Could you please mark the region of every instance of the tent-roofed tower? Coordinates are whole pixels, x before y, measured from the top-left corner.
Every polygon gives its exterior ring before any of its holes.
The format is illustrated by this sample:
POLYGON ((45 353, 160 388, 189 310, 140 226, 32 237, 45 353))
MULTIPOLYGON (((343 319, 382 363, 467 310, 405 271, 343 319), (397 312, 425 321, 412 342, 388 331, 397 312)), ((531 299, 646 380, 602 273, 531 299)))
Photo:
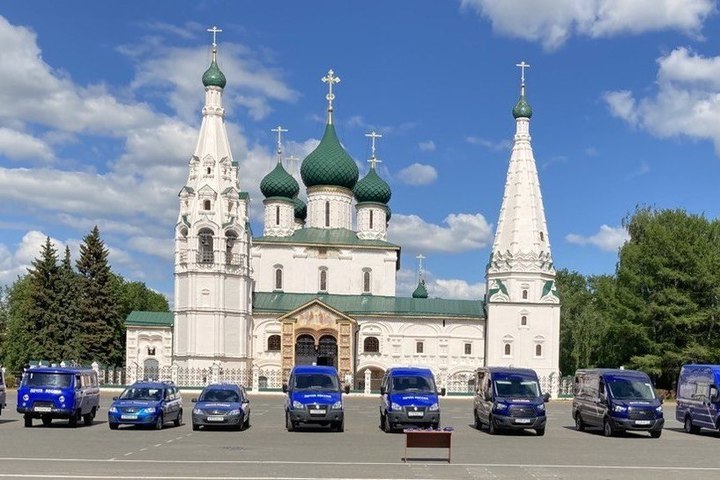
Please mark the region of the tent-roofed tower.
POLYGON ((212 27, 213 39, 211 64, 202 77, 205 93, 205 105, 197 143, 189 162, 189 173, 187 182, 180 192, 180 211, 175 231, 175 306, 174 359, 181 365, 206 368, 215 362, 237 366, 245 366, 248 356, 248 344, 251 309, 251 281, 249 264, 250 234, 248 224, 248 194, 240 191, 238 177, 238 163, 233 160, 225 127, 222 95, 227 80, 217 64, 216 34, 222 30, 212 27))
POLYGON ((516 123, 516 130, 495 238, 486 272, 487 285, 486 304, 488 320, 486 335, 486 364, 494 366, 508 365, 533 368, 542 376, 559 373, 559 328, 560 306, 554 282, 555 278, 547 226, 538 176, 532 149, 529 128, 532 111, 525 92, 525 68, 530 66, 524 63, 516 65, 522 69, 521 96, 512 111, 516 123))

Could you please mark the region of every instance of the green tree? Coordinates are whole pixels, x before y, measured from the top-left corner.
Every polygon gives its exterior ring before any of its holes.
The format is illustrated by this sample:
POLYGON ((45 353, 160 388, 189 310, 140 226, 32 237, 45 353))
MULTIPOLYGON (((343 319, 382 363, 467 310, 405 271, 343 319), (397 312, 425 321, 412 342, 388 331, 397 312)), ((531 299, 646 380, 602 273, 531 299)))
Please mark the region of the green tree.
POLYGON ((4 366, 11 372, 16 374, 22 371, 22 367, 33 358, 37 358, 38 352, 31 350, 33 333, 31 329, 28 312, 30 307, 30 277, 26 275, 21 277, 9 288, 8 299, 8 314, 7 333, 2 352, 4 366))
POLYGON ((79 276, 73 269, 71 259, 70 249, 66 246, 65 253, 59 268, 59 273, 55 287, 57 293, 59 309, 58 313, 61 330, 61 341, 60 350, 62 359, 74 361, 79 361, 82 356, 82 347, 81 340, 83 332, 83 328, 80 322, 79 301, 79 276))
POLYGON ((133 311, 137 310, 144 311, 165 312, 169 311, 169 305, 167 300, 163 295, 148 288, 143 282, 135 281, 128 281, 119 275, 115 275, 115 283, 114 289, 118 302, 121 318, 124 319, 133 311))
POLYGON ((113 290, 113 275, 107 260, 108 251, 100 237, 99 229, 96 225, 89 235, 85 236, 80 247, 80 256, 77 262, 77 268, 79 275, 79 316, 83 329, 81 337, 82 352, 81 359, 87 362, 97 361, 109 365, 121 365, 124 357, 124 329, 117 300, 113 290))

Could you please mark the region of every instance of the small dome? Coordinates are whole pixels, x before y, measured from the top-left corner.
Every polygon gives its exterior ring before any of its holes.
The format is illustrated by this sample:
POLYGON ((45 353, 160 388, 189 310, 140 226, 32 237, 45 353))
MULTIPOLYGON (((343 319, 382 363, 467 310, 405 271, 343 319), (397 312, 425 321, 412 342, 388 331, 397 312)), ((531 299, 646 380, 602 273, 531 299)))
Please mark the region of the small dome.
POLYGON ((301 176, 304 183, 307 187, 319 185, 338 186, 352 190, 357 182, 359 174, 358 168, 354 161, 341 145, 337 137, 333 124, 328 124, 319 145, 303 160, 301 168, 301 176))
POLYGON ((202 80, 205 87, 214 86, 224 88, 226 84, 226 80, 225 76, 219 68, 216 62, 216 52, 213 52, 213 58, 210 66, 203 75, 202 80))
POLYGON ((518 101, 512 110, 513 116, 515 119, 522 117, 527 118, 531 118, 532 114, 532 110, 530 105, 526 100, 524 95, 521 95, 518 101))
POLYGON ((415 291, 411 294, 413 298, 428 298, 428 294, 427 290, 425 286, 425 281, 421 279, 415 291))
POLYGON ((391 190, 388 184, 381 178, 377 174, 375 168, 371 168, 367 175, 358 181, 353 190, 355 196, 358 202, 374 202, 386 204, 388 203, 391 197, 391 190))
POLYGON ((305 220, 307 216, 307 206, 299 197, 293 198, 294 210, 294 218, 296 219, 305 220))
POLYGON ((273 197, 282 197, 291 199, 297 196, 299 192, 299 186, 297 181, 285 170, 279 161, 275 168, 263 178, 260 184, 260 190, 266 198, 273 197))
POLYGON ((391 208, 388 206, 386 206, 386 221, 389 222, 391 218, 392 212, 391 213, 391 208))

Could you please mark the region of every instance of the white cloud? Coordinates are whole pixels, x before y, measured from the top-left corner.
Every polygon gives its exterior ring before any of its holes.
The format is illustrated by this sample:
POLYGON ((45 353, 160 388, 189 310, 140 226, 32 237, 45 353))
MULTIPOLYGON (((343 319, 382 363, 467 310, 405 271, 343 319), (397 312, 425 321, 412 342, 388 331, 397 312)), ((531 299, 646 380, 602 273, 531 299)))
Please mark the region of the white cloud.
MULTIPOLYGON (((27 269, 31 267, 31 262, 39 257, 43 246, 48 236, 42 232, 36 230, 32 230, 25 233, 16 248, 14 252, 6 245, 0 244, 0 285, 8 285, 13 283, 18 277, 27 273, 27 269)), ((58 253, 59 258, 62 258, 63 252, 66 244, 52 237, 50 239, 58 253)))
POLYGON ((390 241, 401 245, 406 249, 413 251, 426 252, 438 251, 455 253, 483 248, 490 244, 493 238, 492 227, 481 214, 467 214, 461 213, 448 215, 443 222, 448 226, 442 226, 428 223, 416 215, 409 215, 393 214, 389 227, 388 236, 390 241))
POLYGON ((436 145, 433 140, 428 140, 430 141, 421 142, 417 145, 421 151, 432 151, 436 150, 436 145))
POLYGON ((624 34, 639 34, 652 31, 677 30, 692 36, 699 36, 703 23, 707 17, 715 11, 715 0, 548 0, 538 1, 516 0, 461 0, 462 7, 474 10, 480 15, 489 19, 495 31, 508 36, 541 42, 546 50, 557 49, 573 35, 601 38, 624 34))
MULTIPOLYGON (((462 300, 480 300, 485 296, 486 286, 484 282, 473 283, 469 283, 465 280, 457 279, 448 279, 436 278, 434 274, 430 271, 425 271, 425 282, 429 298, 461 299, 462 300)), ((397 283, 396 285, 397 295, 401 297, 410 297, 418 284, 416 272, 408 269, 401 269, 397 275, 397 283)))
POLYGON ((134 250, 158 257, 172 262, 174 258, 174 243, 171 237, 164 238, 160 237, 136 236, 129 239, 128 245, 134 250))
POLYGON ((436 180, 438 175, 436 170, 433 166, 419 163, 415 163, 397 172, 398 178, 403 182, 410 185, 427 185, 432 183, 436 180))
POLYGON ((570 243, 581 245, 592 245, 597 247, 604 251, 615 252, 630 238, 627 230, 623 227, 611 227, 607 225, 602 225, 597 233, 591 236, 587 237, 576 234, 569 234, 564 238, 570 243))
POLYGON ((710 140, 714 142, 716 152, 720 155, 720 96, 717 92, 720 88, 720 56, 712 57, 704 57, 685 48, 677 48, 667 55, 658 59, 657 92, 653 97, 637 98, 627 90, 609 92, 603 95, 612 115, 622 119, 632 126, 643 129, 656 136, 663 138, 686 136, 690 138, 710 140))
POLYGON ((50 146, 44 141, 26 133, 11 129, 0 127, 0 155, 17 160, 25 160, 47 162, 53 160, 54 154, 50 146))
POLYGON ((468 143, 472 145, 479 145, 494 151, 509 151, 512 146, 512 140, 505 139, 498 141, 493 141, 479 137, 473 136, 467 136, 465 140, 468 143))

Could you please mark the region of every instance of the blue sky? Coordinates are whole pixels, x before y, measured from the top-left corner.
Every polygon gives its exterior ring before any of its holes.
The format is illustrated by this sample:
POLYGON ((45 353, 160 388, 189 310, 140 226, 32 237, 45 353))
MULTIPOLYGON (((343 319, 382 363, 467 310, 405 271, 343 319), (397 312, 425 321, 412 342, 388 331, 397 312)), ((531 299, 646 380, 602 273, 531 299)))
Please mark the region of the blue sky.
POLYGON ((404 246, 398 294, 408 294, 414 286, 417 253, 424 253, 431 297, 478 298, 484 293, 484 272, 501 202, 514 127, 511 110, 519 94, 519 60, 528 61, 527 94, 534 111, 531 129, 555 265, 589 274, 612 273, 625 235, 620 222, 639 205, 683 209, 715 219, 720 213, 720 48, 714 35, 720 30, 717 1, 709 0, 445 0, 270 2, 191 1, 63 2, 5 2, 0 9, 0 220, 0 284, 9 283, 25 271, 46 236, 76 252, 80 239, 98 223, 116 271, 170 296, 172 289, 172 234, 178 207, 177 193, 187 179, 187 164, 196 140, 203 98, 202 74, 208 65, 211 39, 206 28, 219 25, 219 63, 228 80, 225 95, 226 120, 234 157, 240 164, 240 186, 251 193, 254 231, 262 232, 259 181, 273 167, 274 126, 287 128, 285 152, 303 158, 316 144, 324 129, 326 86, 319 80, 331 67, 343 80, 336 88, 335 119, 341 141, 365 174, 370 151, 366 133, 373 129, 384 135, 377 147, 381 173, 393 190, 389 240, 404 246))

